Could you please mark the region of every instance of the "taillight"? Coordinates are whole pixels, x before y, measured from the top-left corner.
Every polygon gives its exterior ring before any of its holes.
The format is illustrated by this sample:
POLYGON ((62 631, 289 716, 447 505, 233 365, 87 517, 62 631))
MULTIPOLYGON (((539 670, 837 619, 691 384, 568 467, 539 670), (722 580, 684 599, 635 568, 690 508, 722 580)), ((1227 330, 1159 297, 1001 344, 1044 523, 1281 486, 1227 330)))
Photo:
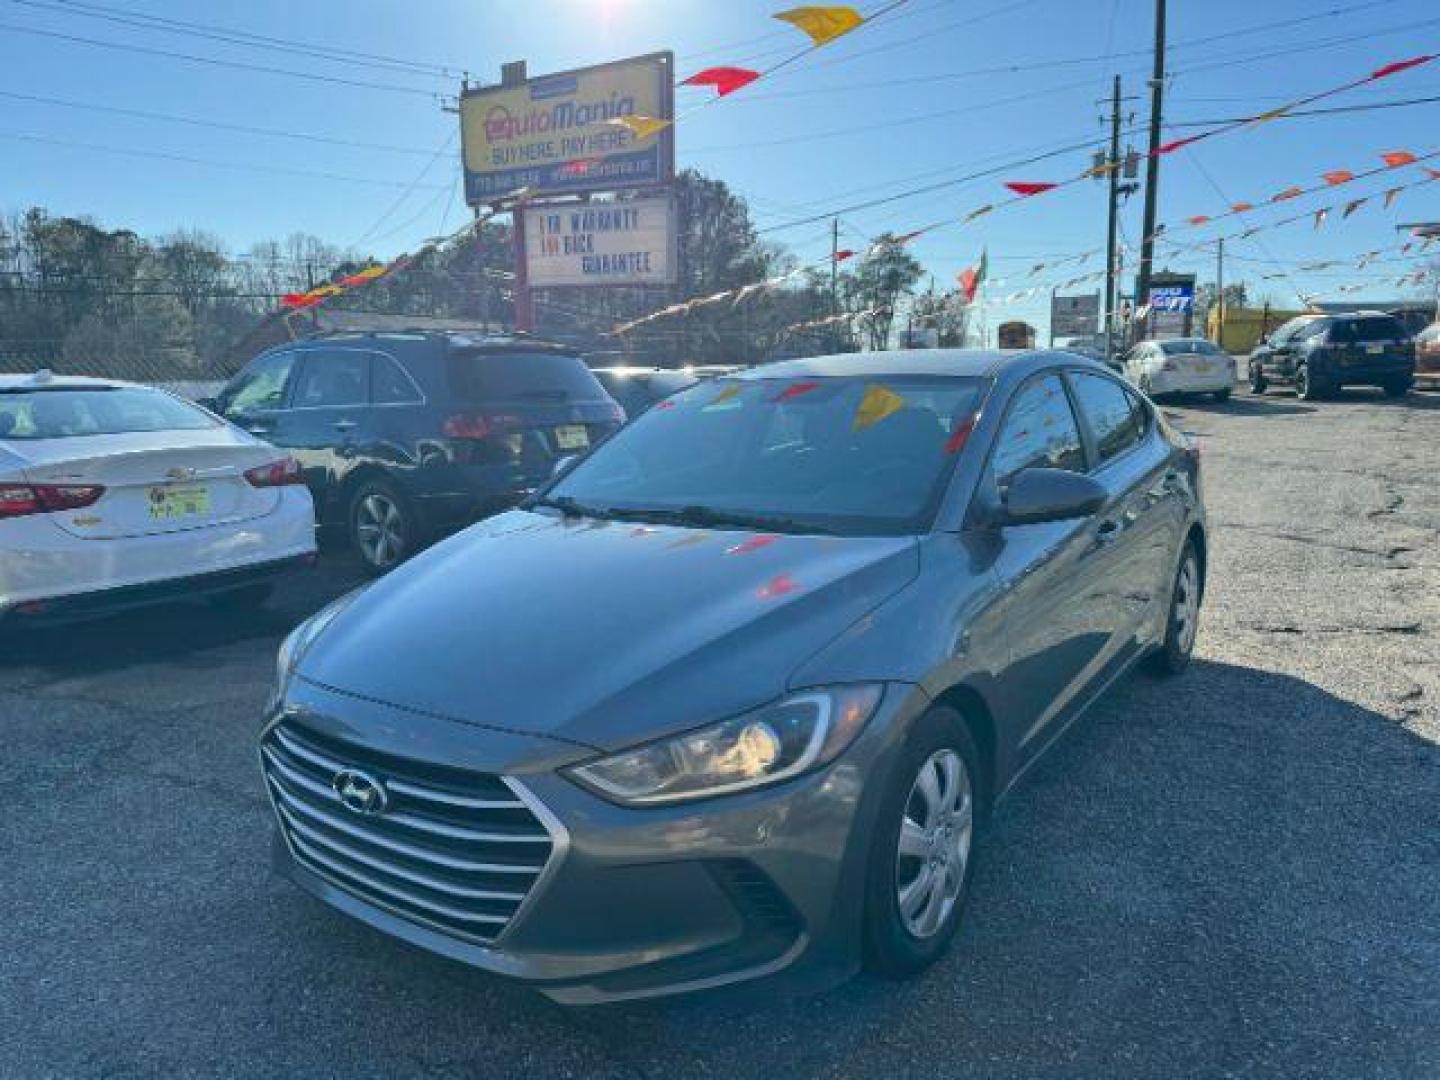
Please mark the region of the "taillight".
POLYGON ((286 457, 265 465, 258 466, 245 471, 244 476, 248 483, 257 488, 270 488, 303 484, 303 476, 299 462, 294 457, 286 457))
POLYGON ((445 420, 442 429, 445 437, 464 440, 481 440, 516 429, 523 424, 518 416, 503 414, 467 413, 452 415, 445 420))
POLYGON ((74 510, 92 505, 103 495, 105 488, 97 485, 48 485, 0 484, 0 518, 10 518, 42 513, 74 510))

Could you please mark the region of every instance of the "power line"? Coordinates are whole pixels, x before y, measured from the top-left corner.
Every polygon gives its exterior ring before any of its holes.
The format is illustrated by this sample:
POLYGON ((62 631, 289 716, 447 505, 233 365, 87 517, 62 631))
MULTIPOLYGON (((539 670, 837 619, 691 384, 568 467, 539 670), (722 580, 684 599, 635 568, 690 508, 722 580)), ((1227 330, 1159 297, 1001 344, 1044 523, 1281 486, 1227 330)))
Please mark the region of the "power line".
MULTIPOLYGON (((0 131, 0 138, 130 156, 143 157, 221 168, 271 173, 317 179, 395 188, 407 187, 406 182, 346 175, 323 171, 299 169, 211 159, 124 147, 119 147, 62 139, 29 133, 0 131)), ((444 185, 421 185, 430 190, 440 189, 444 185)))
MULTIPOLYGON (((1297 117, 1307 117, 1366 112, 1440 102, 1440 95, 1370 103, 1361 105, 1339 106, 1289 111, 1285 114, 1286 118, 1297 117)), ((1167 128, 1189 128, 1239 122, 1248 118, 1238 118, 1176 121, 1167 121, 1167 128)))
POLYGON ((357 247, 372 237, 414 192, 437 162, 453 145, 458 135, 458 128, 453 130, 440 146, 436 148, 431 157, 410 183, 362 236, 352 243, 351 247, 357 247))
POLYGON ((119 50, 265 74, 279 75, 330 84, 408 94, 434 100, 441 96, 436 91, 396 84, 360 80, 205 56, 133 44, 110 41, 7 23, 0 22, 0 30, 37 36, 74 43, 119 50))
POLYGON ((327 61, 448 79, 461 79, 464 70, 396 57, 319 45, 301 45, 294 42, 241 30, 147 14, 81 0, 9 0, 14 4, 69 15, 101 20, 148 30, 188 36, 321 59, 327 61))

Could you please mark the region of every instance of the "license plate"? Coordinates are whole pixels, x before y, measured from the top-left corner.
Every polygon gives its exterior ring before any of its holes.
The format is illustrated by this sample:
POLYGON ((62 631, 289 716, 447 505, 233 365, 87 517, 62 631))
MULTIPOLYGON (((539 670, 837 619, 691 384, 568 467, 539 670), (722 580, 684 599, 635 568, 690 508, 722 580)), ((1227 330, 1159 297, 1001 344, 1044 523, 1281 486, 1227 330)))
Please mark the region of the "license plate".
POLYGON ((1206 362, 1198 362, 1194 364, 1194 370, 1198 373, 1209 373, 1212 369, 1211 363, 1206 362))
POLYGON ((1366 352, 1370 355, 1382 355, 1385 350, 1385 346, 1380 344, 1371 344, 1366 346, 1366 352))
POLYGON ((583 425, 565 425, 555 428, 555 435, 558 448, 562 450, 582 450, 589 447, 589 437, 587 428, 583 425))
POLYGON ((204 515, 210 512, 210 490, 203 486, 182 487, 153 487, 148 491, 149 516, 155 520, 171 520, 204 515))

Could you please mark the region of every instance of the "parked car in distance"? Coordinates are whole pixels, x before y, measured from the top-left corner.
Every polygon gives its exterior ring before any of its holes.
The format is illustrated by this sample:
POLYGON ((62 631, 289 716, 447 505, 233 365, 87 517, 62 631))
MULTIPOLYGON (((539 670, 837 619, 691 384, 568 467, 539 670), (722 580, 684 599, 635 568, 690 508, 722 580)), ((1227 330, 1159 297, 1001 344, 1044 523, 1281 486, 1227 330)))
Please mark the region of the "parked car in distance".
POLYGON ((1424 380, 1429 386, 1440 386, 1440 322, 1436 322, 1423 329, 1415 338, 1415 378, 1417 382, 1424 380))
POLYGON ((524 338, 487 338, 447 332, 337 333, 284 345, 261 354, 230 382, 213 403, 217 412, 254 434, 291 452, 300 462, 322 527, 347 536, 367 573, 384 573, 438 536, 516 503, 551 475, 557 459, 580 454, 621 426, 623 414, 573 350, 524 338))
POLYGON ((281 575, 314 561, 314 513, 295 460, 178 397, 161 390, 117 381, 38 373, 28 376, 0 375, 0 625, 66 620, 179 598, 204 597, 226 606, 258 606, 281 575))
POLYGON ((1210 394, 1222 402, 1230 397, 1235 380, 1235 364, 1231 357, 1210 341, 1200 337, 1144 341, 1134 346, 1125 356, 1122 366, 1123 373, 1150 397, 1173 394, 1210 394))
POLYGON ((448 540, 301 624, 284 643, 258 746, 277 821, 276 868, 337 909, 411 943, 529 983, 562 1002, 609 1001, 691 990, 783 972, 813 988, 866 965, 889 976, 911 976, 939 957, 959 923, 983 823, 996 801, 1112 682, 1143 658, 1169 674, 1185 668, 1196 637, 1207 550, 1198 454, 1148 401, 1103 366, 1066 353, 940 350, 855 354, 778 363, 693 387, 629 424, 525 504, 448 540))
POLYGON ((592 373, 610 396, 616 400, 624 410, 628 419, 633 420, 662 400, 695 384, 700 379, 688 370, 627 366, 591 367, 592 373))
POLYGON ((1379 386, 1388 397, 1405 396, 1413 384, 1416 367, 1416 346, 1400 322, 1393 316, 1379 311, 1337 315, 1304 315, 1291 320, 1263 339, 1250 356, 1248 365, 1250 392, 1261 395, 1273 384, 1289 384, 1301 400, 1312 400, 1351 385, 1379 386))

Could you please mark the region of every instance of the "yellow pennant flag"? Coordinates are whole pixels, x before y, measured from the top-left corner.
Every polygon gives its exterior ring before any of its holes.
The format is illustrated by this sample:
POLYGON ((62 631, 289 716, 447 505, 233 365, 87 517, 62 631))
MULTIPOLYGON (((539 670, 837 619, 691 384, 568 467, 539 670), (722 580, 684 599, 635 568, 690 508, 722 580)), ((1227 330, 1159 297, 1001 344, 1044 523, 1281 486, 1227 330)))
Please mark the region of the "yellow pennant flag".
POLYGON ((627 115, 610 119, 602 122, 609 125, 622 127, 628 130, 642 141, 650 138, 669 127, 674 121, 638 115, 627 115))
POLYGON ((905 403, 903 398, 879 384, 870 384, 866 389, 852 423, 852 431, 861 431, 880 422, 903 408, 905 403))
POLYGON ((775 14, 774 18, 790 23, 809 36, 818 48, 854 29, 865 21, 863 16, 850 6, 802 6, 775 14))
POLYGON ((992 211, 994 208, 994 204, 987 204, 967 214, 962 220, 962 224, 967 223, 979 217, 992 211))
POLYGON ((731 383, 722 390, 705 408, 719 406, 736 398, 742 393, 742 386, 738 383, 731 383))

